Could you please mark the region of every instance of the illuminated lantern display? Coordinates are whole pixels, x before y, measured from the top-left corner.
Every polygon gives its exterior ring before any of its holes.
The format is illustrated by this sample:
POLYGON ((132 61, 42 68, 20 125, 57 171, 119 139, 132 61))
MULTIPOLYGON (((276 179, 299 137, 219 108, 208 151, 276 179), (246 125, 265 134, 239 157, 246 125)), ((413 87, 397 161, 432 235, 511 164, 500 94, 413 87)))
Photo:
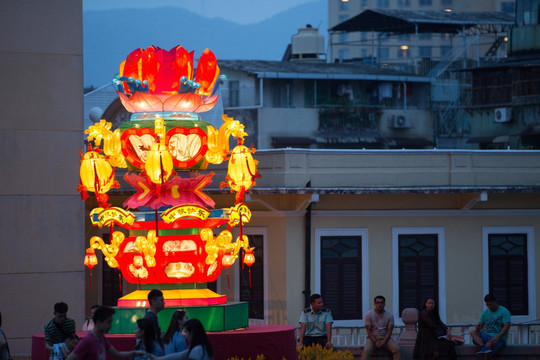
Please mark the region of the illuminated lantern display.
MULTIPOLYGON (((89 144, 94 141, 95 149, 90 148, 81 160, 79 192, 95 191, 100 206, 89 213, 92 224, 99 227, 110 227, 111 239, 109 244, 96 235, 90 239, 90 251, 100 250, 109 266, 120 270, 127 282, 144 285, 209 283, 217 279, 223 268, 228 268, 235 263, 241 250, 245 253, 242 263, 251 264, 255 261, 247 236, 242 235, 241 227, 250 221, 251 213, 243 201, 245 192, 255 185, 255 178, 259 175, 252 154, 256 151, 243 146, 244 137, 248 135, 239 122, 225 115, 219 130, 202 120, 200 113, 210 110, 217 102, 220 79, 217 61, 212 51, 204 50, 195 67, 193 54, 179 45, 168 51, 152 46, 145 49, 136 49, 127 56, 113 82, 123 105, 132 114, 130 120, 121 124, 118 130, 111 131, 111 124, 103 120, 91 126, 85 131, 89 144), (236 204, 230 208, 216 209, 214 201, 203 191, 212 181, 213 173, 202 173, 210 164, 219 164, 228 160, 229 164, 226 179, 228 186, 236 193, 236 204), (107 191, 119 185, 114 178, 114 167, 128 169, 123 179, 136 190, 125 202, 122 208, 107 204, 107 191), (240 227, 240 235, 235 241, 229 230, 222 230, 216 237, 213 230, 227 224, 240 227), (238 146, 229 151, 229 140, 231 136, 237 139, 238 146), (118 226, 124 228, 129 234, 113 230, 118 226)), ((226 297, 209 291, 212 295, 203 295, 199 298, 167 297, 167 304, 218 304, 226 302, 226 297)), ((118 307, 139 306, 145 303, 144 298, 130 295, 119 300, 118 307)), ((85 266, 94 266, 97 261, 91 263, 85 259, 85 266)))

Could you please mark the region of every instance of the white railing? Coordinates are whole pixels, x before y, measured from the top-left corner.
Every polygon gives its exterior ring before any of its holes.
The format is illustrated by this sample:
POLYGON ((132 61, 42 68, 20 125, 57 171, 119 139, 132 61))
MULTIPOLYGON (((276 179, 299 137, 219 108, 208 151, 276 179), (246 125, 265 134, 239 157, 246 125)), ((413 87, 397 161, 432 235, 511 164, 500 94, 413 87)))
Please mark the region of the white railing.
MULTIPOLYGON (((512 325, 509 332, 508 344, 518 345, 523 344, 540 345, 540 323, 522 324, 512 325)), ((332 343, 336 346, 346 346, 348 347, 363 346, 367 336, 366 332, 364 327, 333 327, 332 343)), ((474 328, 475 324, 449 324, 452 333, 458 335, 463 335, 465 338, 465 344, 472 344, 471 338, 469 332, 474 328)), ((398 341, 405 327, 403 326, 395 326, 392 337, 398 341)))

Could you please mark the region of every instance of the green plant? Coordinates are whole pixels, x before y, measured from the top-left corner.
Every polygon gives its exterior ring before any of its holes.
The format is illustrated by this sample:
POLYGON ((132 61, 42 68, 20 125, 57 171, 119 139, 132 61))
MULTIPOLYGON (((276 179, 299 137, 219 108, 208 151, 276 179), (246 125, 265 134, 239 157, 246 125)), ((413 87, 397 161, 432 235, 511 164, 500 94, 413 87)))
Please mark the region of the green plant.
POLYGON ((354 358, 353 354, 348 351, 341 351, 332 349, 328 349, 324 348, 317 344, 313 346, 299 348, 298 353, 298 360, 353 360, 354 358))

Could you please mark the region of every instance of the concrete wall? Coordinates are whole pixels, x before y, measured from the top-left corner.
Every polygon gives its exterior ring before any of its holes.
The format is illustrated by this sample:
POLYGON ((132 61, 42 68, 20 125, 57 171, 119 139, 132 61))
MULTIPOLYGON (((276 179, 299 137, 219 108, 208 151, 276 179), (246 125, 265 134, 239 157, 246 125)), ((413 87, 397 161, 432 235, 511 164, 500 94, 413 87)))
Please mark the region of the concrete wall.
MULTIPOLYGON (((259 170, 263 176, 257 180, 257 187, 305 187, 306 182, 311 181, 311 186, 330 189, 356 187, 390 188, 397 187, 441 187, 456 186, 463 187, 502 186, 540 186, 540 151, 494 151, 392 150, 319 150, 287 149, 285 150, 257 151, 255 156, 259 163, 259 170)), ((218 179, 224 177, 225 167, 219 167, 215 170, 218 179)))
POLYGON ((258 145, 260 149, 272 149, 272 137, 290 136, 315 138, 317 134, 317 130, 319 125, 318 118, 318 110, 310 108, 267 108, 265 107, 258 110, 259 125, 258 132, 258 145))
POLYGON ((0 90, 0 155, 3 159, 0 180, 0 275, 2 326, 8 337, 12 354, 30 354, 32 334, 43 332, 43 326, 53 315, 54 302, 65 301, 70 307, 68 315, 76 320, 78 327, 82 326, 84 303, 83 241, 84 231, 83 204, 77 191, 79 158, 78 151, 82 148, 83 100, 82 23, 82 0, 54 0, 43 2, 21 0, 17 1, 3 1, 0 6, 0 76, 2 83, 0 90))

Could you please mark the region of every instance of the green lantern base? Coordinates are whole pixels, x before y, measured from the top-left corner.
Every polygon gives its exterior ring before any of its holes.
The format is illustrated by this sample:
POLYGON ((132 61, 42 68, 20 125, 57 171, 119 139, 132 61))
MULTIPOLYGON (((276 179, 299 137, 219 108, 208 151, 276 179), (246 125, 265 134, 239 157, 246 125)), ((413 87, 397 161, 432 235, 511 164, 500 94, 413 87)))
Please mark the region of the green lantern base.
MULTIPOLYGON (((233 330, 240 329, 248 327, 248 302, 228 302, 228 303, 217 305, 194 306, 172 307, 168 307, 162 310, 158 315, 158 320, 163 333, 167 331, 173 313, 178 310, 185 310, 188 314, 189 318, 196 318, 201 321, 206 331, 213 332, 233 330)), ((115 307, 116 311, 111 329, 109 333, 114 334, 130 334, 134 333, 136 326, 136 320, 144 317, 147 309, 138 307, 115 307)))

